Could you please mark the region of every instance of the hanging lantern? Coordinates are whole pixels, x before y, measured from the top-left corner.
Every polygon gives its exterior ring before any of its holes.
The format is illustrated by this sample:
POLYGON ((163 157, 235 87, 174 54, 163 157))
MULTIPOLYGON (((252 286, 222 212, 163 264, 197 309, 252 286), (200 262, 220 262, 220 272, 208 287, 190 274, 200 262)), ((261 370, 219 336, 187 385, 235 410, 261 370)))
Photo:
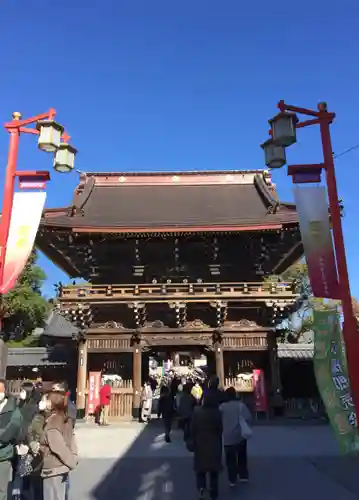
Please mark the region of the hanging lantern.
POLYGON ((298 121, 297 117, 295 113, 285 112, 281 112, 269 121, 271 128, 273 140, 279 145, 283 147, 288 147, 296 142, 296 124, 298 121))
POLYGON ((66 173, 72 171, 74 167, 74 162, 77 151, 74 147, 66 143, 61 143, 56 153, 54 161, 54 168, 57 172, 62 173, 66 173))
POLYGON ((286 162, 285 148, 275 143, 272 138, 271 138, 261 145, 261 146, 264 151, 265 157, 265 164, 270 168, 276 169, 282 167, 286 162))
POLYGON ((52 153, 56 151, 60 145, 60 141, 64 128, 53 120, 42 120, 38 121, 36 127, 39 132, 38 147, 43 151, 52 153))

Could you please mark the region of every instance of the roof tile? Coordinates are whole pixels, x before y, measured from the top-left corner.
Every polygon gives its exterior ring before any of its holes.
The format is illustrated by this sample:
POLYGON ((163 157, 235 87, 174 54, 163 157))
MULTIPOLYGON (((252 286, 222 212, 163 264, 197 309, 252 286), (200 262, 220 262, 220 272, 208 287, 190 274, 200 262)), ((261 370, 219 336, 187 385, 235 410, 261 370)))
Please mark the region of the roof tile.
POLYGON ((217 185, 178 185, 94 186, 91 194, 83 207, 82 211, 71 217, 65 216, 46 218, 43 222, 44 226, 102 227, 138 229, 188 227, 211 227, 274 224, 289 222, 297 222, 297 216, 296 212, 285 207, 281 208, 274 214, 268 213, 267 207, 259 194, 255 185, 245 184, 217 185))

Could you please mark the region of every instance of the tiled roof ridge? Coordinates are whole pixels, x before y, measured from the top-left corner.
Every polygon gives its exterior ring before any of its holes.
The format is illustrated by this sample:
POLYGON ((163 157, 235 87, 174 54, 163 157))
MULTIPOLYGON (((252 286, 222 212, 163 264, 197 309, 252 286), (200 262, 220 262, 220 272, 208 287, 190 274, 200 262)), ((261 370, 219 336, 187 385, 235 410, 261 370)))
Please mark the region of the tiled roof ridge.
MULTIPOLYGON (((213 180, 213 177, 223 177, 224 175, 226 180, 224 184, 230 184, 239 176, 253 176, 251 183, 256 187, 258 194, 267 208, 270 205, 275 213, 275 207, 279 205, 279 201, 276 192, 275 186, 272 182, 271 175, 268 170, 262 169, 251 169, 247 170, 212 170, 190 171, 175 171, 147 172, 143 171, 137 172, 133 171, 127 172, 81 172, 79 184, 75 189, 73 200, 68 210, 69 215, 71 216, 84 211, 96 187, 102 188, 101 178, 105 182, 110 178, 118 178, 118 188, 126 187, 128 181, 132 184, 131 179, 142 179, 145 185, 149 178, 158 179, 161 185, 163 180, 171 178, 174 186, 180 179, 184 180, 186 178, 201 179, 205 178, 213 180)), ((164 187, 169 183, 164 182, 164 187)), ((189 185, 193 184, 190 180, 189 185)), ((140 181, 139 186, 143 183, 140 181)), ((212 181, 208 181, 210 185, 212 181)))
POLYGON ((262 174, 268 172, 266 169, 226 169, 224 170, 190 170, 146 171, 130 171, 108 172, 82 172, 80 177, 115 177, 126 176, 130 177, 141 176, 151 176, 156 177, 172 175, 190 175, 197 176, 212 175, 235 174, 262 174))

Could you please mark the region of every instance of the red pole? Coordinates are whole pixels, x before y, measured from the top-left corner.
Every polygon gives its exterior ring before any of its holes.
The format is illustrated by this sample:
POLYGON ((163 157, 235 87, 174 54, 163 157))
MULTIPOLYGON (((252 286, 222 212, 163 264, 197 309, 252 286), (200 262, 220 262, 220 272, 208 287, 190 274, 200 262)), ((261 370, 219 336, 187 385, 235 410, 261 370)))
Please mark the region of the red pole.
POLYGON ((330 128, 331 119, 326 114, 326 105, 320 105, 321 116, 320 117, 320 131, 323 150, 324 162, 326 169, 326 178, 333 234, 339 279, 340 291, 344 319, 343 328, 343 335, 346 348, 347 362, 353 400, 357 417, 358 419, 359 413, 359 342, 357 321, 354 315, 345 250, 341 219, 341 214, 338 195, 331 139, 330 128))
MULTIPOLYGON (((10 140, 8 156, 8 161, 6 171, 4 192, 2 214, 0 232, 0 286, 3 286, 4 267, 6 254, 6 249, 10 226, 11 217, 15 185, 17 160, 18 154, 20 130, 15 126, 14 128, 9 129, 10 136, 10 140)), ((1 317, 0 319, 0 329, 1 327, 1 317)))

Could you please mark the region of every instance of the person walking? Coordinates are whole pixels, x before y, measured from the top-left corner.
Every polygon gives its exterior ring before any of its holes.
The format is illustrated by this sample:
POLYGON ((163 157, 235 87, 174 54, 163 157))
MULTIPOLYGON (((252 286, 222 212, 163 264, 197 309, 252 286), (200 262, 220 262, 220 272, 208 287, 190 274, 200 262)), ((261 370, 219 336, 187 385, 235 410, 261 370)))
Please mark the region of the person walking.
POLYGON ((221 413, 218 407, 217 398, 212 395, 208 395, 203 400, 202 406, 197 406, 194 410, 191 423, 191 428, 189 441, 191 445, 190 447, 194 454, 194 468, 196 475, 197 488, 200 500, 206 499, 207 475, 209 475, 210 495, 211 500, 217 500, 219 492, 219 488, 218 484, 219 478, 219 473, 222 469, 222 424, 221 413))
POLYGON ((41 445, 43 452, 43 465, 41 473, 43 480, 43 494, 44 500, 65 500, 66 496, 67 480, 69 472, 77 467, 77 448, 74 434, 72 421, 67 417, 66 410, 66 394, 59 392, 51 392, 48 397, 49 409, 50 414, 46 420, 41 445))
POLYGON ((107 380, 103 380, 103 383, 100 390, 100 405, 101 409, 100 420, 100 425, 104 425, 105 426, 109 425, 108 423, 109 413, 111 398, 111 387, 107 380))
POLYGON ((153 394, 151 386, 149 382, 145 382, 143 388, 141 396, 141 416, 140 414, 141 421, 146 423, 150 421, 152 412, 152 402, 153 394))
POLYGON ((160 397, 158 405, 158 418, 162 417, 163 422, 165 431, 165 439, 166 443, 171 443, 171 433, 173 420, 175 413, 175 404, 173 396, 170 390, 167 386, 163 386, 162 388, 160 397))
POLYGON ((191 390, 191 394, 195 400, 197 404, 200 404, 203 394, 203 390, 198 381, 196 381, 191 390))
POLYGON ((7 500, 9 483, 12 467, 12 461, 14 457, 16 443, 19 439, 22 427, 22 416, 20 410, 17 406, 15 398, 6 394, 4 379, 0 379, 0 500, 7 500))
POLYGON ((183 430, 183 434, 184 442, 188 440, 190 436, 190 424, 194 409, 197 403, 195 399, 191 393, 190 387, 188 384, 184 384, 182 394, 178 406, 178 415, 180 424, 180 428, 183 430))
POLYGON ((249 410, 245 404, 237 398, 236 390, 231 386, 225 393, 227 401, 220 406, 220 410, 222 414, 223 432, 223 440, 228 478, 231 488, 236 485, 238 476, 240 482, 248 482, 249 478, 247 460, 247 441, 251 434, 249 424, 251 417, 249 410))

